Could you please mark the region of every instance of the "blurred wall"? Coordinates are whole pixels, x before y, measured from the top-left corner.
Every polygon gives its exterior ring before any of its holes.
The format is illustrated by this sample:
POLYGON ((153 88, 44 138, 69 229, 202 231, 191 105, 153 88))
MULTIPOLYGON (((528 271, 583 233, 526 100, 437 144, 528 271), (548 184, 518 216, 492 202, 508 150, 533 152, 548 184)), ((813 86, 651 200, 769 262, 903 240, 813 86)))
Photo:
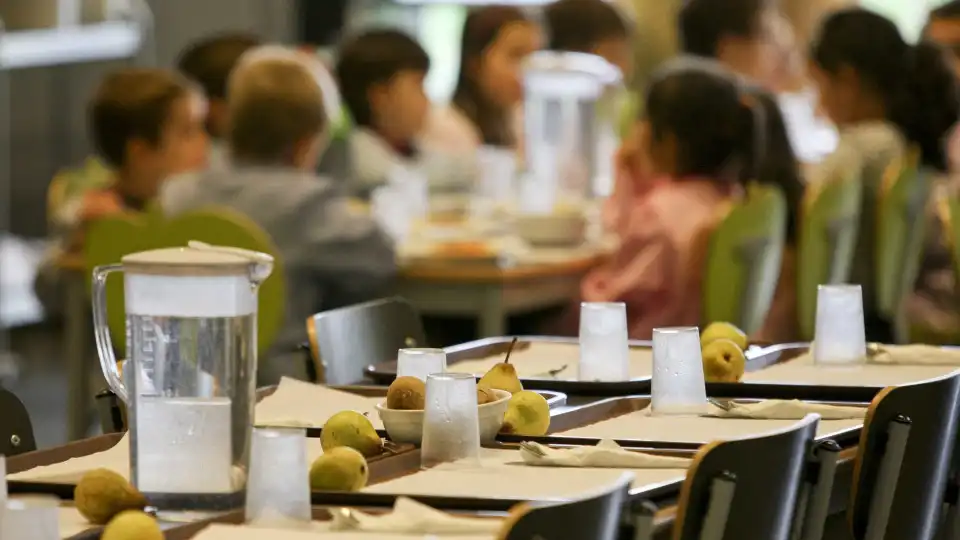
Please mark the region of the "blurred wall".
MULTIPOLYGON (((108 71, 132 61, 117 61, 12 71, 7 73, 10 83, 11 141, 2 141, 10 144, 10 178, 11 228, 15 235, 39 237, 46 233, 45 208, 46 189, 54 173, 62 167, 79 163, 91 150, 86 136, 85 111, 86 102, 102 76, 108 71)), ((241 29, 254 32, 269 40, 289 42, 295 38, 296 18, 295 0, 148 0, 155 17, 155 49, 139 60, 150 63, 154 60, 165 66, 172 65, 179 51, 193 40, 213 32, 241 29)))

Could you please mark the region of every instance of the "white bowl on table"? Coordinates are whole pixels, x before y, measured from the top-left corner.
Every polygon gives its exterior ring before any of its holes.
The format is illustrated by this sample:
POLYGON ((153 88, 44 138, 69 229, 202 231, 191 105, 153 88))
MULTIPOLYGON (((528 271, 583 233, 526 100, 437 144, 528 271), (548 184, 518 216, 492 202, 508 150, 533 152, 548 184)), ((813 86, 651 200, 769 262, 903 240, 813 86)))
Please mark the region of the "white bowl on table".
MULTIPOLYGON (((383 424, 391 440, 397 443, 420 444, 422 439, 424 410, 409 410, 389 409, 384 401, 377 404, 376 408, 383 424)), ((493 389, 498 400, 478 406, 478 415, 481 444, 492 443, 501 429, 505 412, 512 394, 506 391, 493 389)))
POLYGON ((515 225, 515 234, 530 246, 559 247, 579 246, 585 241, 587 225, 585 217, 581 213, 573 211, 548 214, 528 214, 516 216, 515 225))

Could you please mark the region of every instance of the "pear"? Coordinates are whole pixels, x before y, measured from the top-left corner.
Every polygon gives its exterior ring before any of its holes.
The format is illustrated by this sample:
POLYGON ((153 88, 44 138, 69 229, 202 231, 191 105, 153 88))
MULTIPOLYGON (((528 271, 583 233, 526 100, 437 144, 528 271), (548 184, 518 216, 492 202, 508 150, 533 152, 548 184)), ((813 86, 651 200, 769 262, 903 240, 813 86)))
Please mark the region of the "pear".
POLYGON ((357 491, 366 486, 369 475, 369 470, 366 460, 360 452, 348 447, 338 447, 319 456, 312 464, 309 472, 310 486, 312 491, 357 491))
POLYGON ((114 517, 104 529, 101 534, 101 540, 164 540, 164 535, 154 518, 140 511, 134 510, 127 510, 114 517))
POLYGON ((745 333, 733 324, 726 322, 715 322, 708 325, 700 335, 701 348, 705 347, 710 343, 718 339, 725 339, 733 342, 742 350, 746 349, 748 345, 747 337, 745 333))
POLYGON ((706 382, 740 382, 745 370, 745 355, 737 343, 727 339, 717 339, 706 345, 702 351, 702 357, 704 377, 706 382))
POLYGON ((142 510, 147 504, 145 497, 138 491, 121 475, 108 469, 96 469, 86 473, 77 484, 74 491, 75 506, 81 515, 93 524, 101 525, 105 524, 121 512, 127 510, 142 510))
POLYGON ((500 362, 491 367, 479 380, 478 384, 490 389, 497 389, 507 391, 514 394, 523 390, 523 386, 518 376, 514 365, 509 364, 509 355, 504 362, 500 362))
POLYGON ((378 455, 382 452, 382 441, 370 421, 363 415, 354 411, 342 411, 330 417, 324 425, 321 432, 321 446, 325 453, 339 447, 349 447, 355 449, 364 456, 370 457, 378 455))
POLYGON ((425 383, 417 377, 406 376, 397 378, 390 386, 387 391, 386 404, 387 408, 391 409, 406 410, 423 410, 425 399, 425 383))
POLYGON ((549 405, 544 397, 534 391, 521 391, 514 394, 509 401, 507 410, 504 416, 504 422, 500 432, 504 433, 526 436, 542 436, 547 434, 550 423, 550 414, 549 405))
POLYGON ((497 396, 493 390, 485 386, 478 384, 477 389, 477 399, 478 405, 482 405, 487 403, 491 403, 497 401, 497 396))

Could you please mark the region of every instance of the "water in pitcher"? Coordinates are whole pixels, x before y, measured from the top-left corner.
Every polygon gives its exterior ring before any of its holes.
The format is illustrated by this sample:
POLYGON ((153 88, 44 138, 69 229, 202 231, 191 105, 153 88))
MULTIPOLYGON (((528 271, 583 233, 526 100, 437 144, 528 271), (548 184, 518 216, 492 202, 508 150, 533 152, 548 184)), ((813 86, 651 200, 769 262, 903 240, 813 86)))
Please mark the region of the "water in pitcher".
POLYGON ((131 480, 155 506, 163 508, 166 499, 189 493, 191 507, 219 506, 202 498, 221 499, 226 495, 243 493, 249 446, 249 427, 253 420, 255 369, 256 317, 252 314, 232 317, 168 317, 127 315, 130 348, 126 376, 133 405, 129 411, 131 442, 131 480))

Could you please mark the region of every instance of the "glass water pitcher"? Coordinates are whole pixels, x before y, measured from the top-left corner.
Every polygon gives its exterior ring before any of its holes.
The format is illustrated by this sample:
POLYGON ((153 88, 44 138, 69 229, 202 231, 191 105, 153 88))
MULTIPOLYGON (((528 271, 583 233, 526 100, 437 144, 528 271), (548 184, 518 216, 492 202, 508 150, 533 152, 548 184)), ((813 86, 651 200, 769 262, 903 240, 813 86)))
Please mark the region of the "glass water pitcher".
POLYGON ((159 509, 213 510, 242 506, 255 398, 257 354, 257 313, 258 287, 273 270, 273 258, 262 253, 191 242, 188 247, 160 249, 126 255, 120 264, 97 267, 93 273, 93 320, 101 367, 109 386, 128 407, 131 482, 159 509), (128 356, 121 381, 107 326, 106 276, 123 271, 128 356))
POLYGON ((623 93, 622 76, 619 69, 598 56, 589 54, 543 51, 532 54, 525 67, 524 76, 525 91, 524 118, 525 153, 527 180, 538 183, 536 191, 546 200, 556 201, 606 195, 611 191, 613 179, 612 159, 618 143, 616 129, 618 120, 611 104, 623 93))

